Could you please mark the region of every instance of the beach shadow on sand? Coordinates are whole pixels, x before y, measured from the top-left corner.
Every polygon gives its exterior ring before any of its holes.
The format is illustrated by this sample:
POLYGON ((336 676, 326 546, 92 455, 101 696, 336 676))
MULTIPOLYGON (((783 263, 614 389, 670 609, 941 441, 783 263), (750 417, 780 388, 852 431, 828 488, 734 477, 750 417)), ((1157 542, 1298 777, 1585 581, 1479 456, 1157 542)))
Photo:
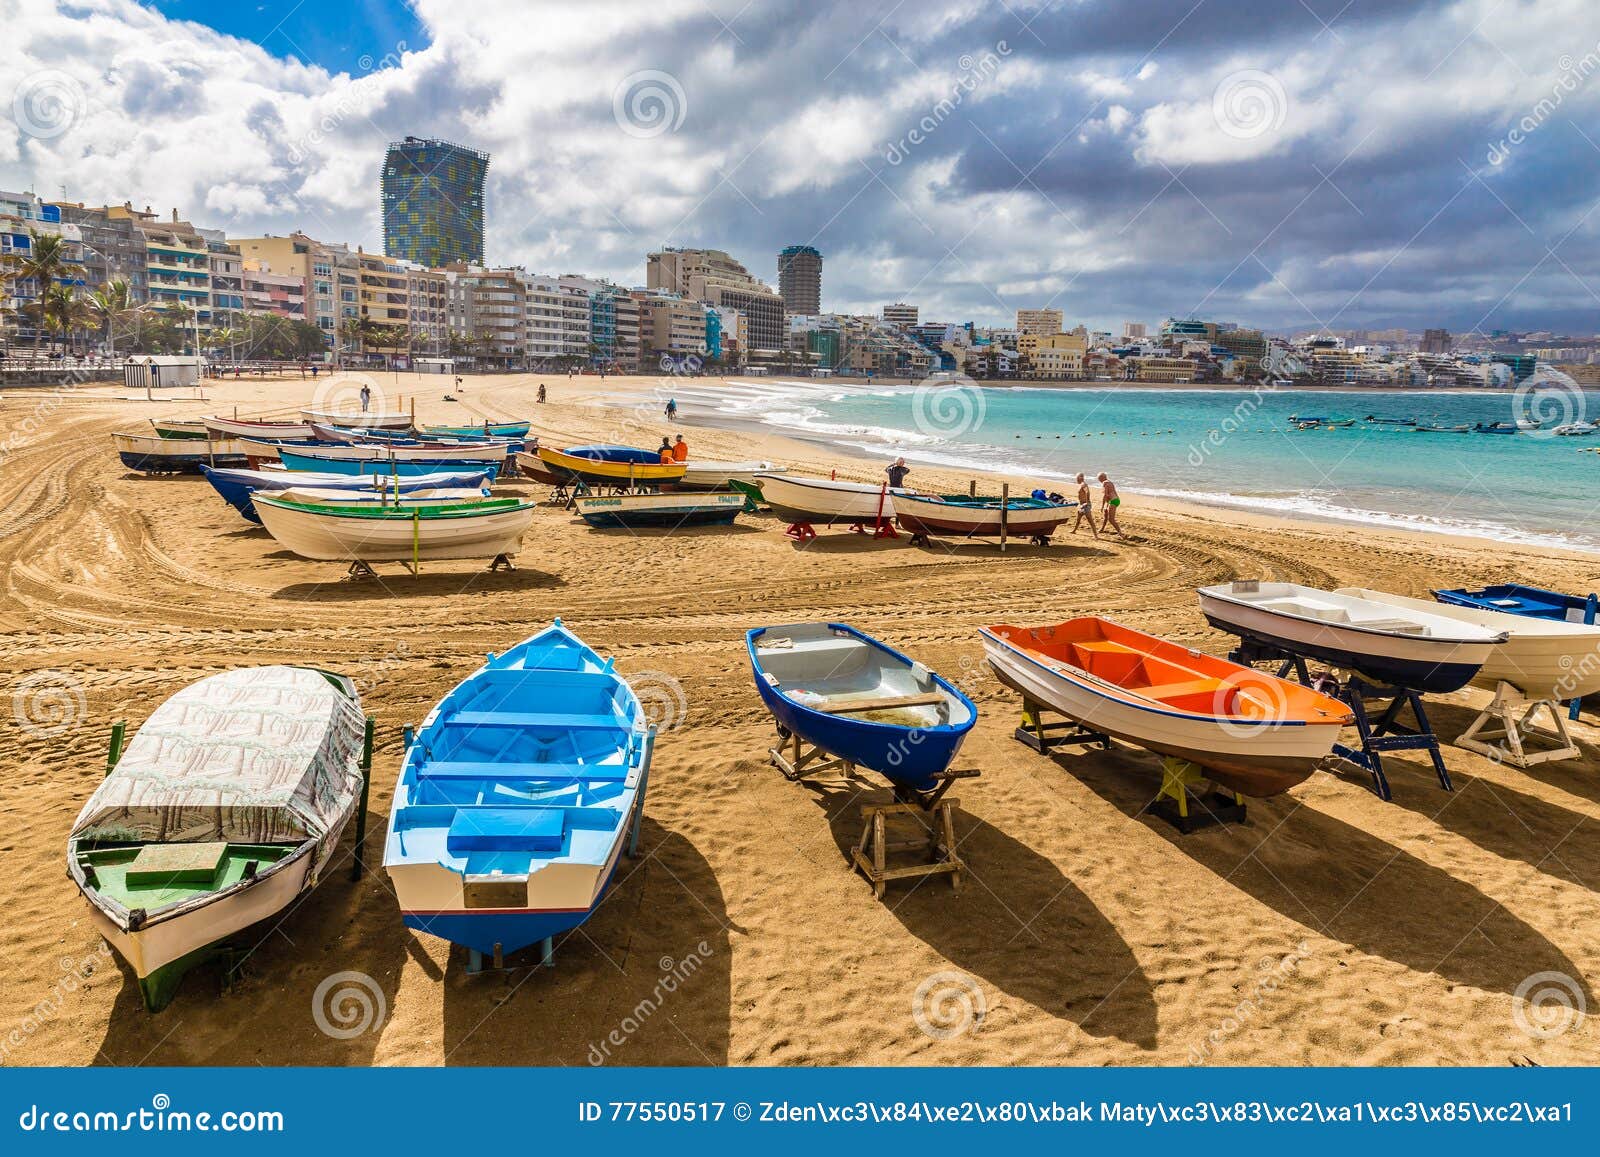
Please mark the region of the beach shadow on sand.
MULTIPOLYGON (((1207 828, 1185 837, 1162 819, 1142 813, 1160 782, 1156 756, 1120 749, 1111 753, 1055 756, 1057 764, 1126 815, 1136 818, 1222 879, 1288 919, 1373 956, 1487 991, 1513 993, 1530 974, 1550 970, 1581 978, 1583 972, 1553 943, 1477 888, 1360 829, 1296 801, 1291 795, 1247 800, 1248 823, 1207 828)), ((1432 775, 1391 755, 1386 761, 1396 795, 1441 794, 1432 775)))
POLYGON ((360 881, 353 881, 354 825, 348 826, 317 887, 275 917, 232 938, 232 944, 251 950, 233 987, 223 990, 224 964, 210 961, 187 974, 172 1004, 157 1014, 145 1012, 133 971, 122 964, 123 982, 94 1063, 121 1066, 198 1065, 370 1065, 396 994, 407 940, 381 867, 385 815, 374 810, 368 817, 365 869, 360 881))
POLYGON ((709 863, 691 841, 645 817, 641 831, 640 859, 622 859, 616 881, 594 914, 578 929, 557 940, 552 968, 539 967, 531 949, 508 959, 506 971, 468 974, 466 949, 453 947, 444 979, 444 1063, 452 1065, 726 1065, 729 1056, 731 1000, 730 926, 721 889, 709 863))
MULTIPOLYGON (((1572 740, 1581 753, 1580 758, 1536 764, 1526 769, 1515 769, 1516 773, 1600 805, 1600 747, 1584 742, 1575 733, 1572 740)), ((1444 743, 1464 732, 1476 718, 1477 712, 1471 708, 1450 704, 1431 702, 1426 706, 1431 720, 1444 743)), ((1448 745, 1444 750, 1447 766, 1452 762, 1448 745)), ((1532 746, 1537 751, 1540 746, 1536 741, 1532 746)), ((1545 723, 1545 717, 1541 714, 1540 721, 1545 723)))
MULTIPOLYGON (((1145 1050, 1157 1044, 1157 1018, 1153 989, 1130 948, 1111 922, 1053 863, 1001 831, 958 809, 954 821, 958 848, 969 869, 959 895, 942 876, 891 884, 881 904, 913 934, 955 967, 1058 1018, 1073 1022, 1092 1037, 1114 1037, 1145 1050)), ((833 838, 847 861, 862 831, 858 803, 892 802, 888 789, 857 794, 860 783, 816 780, 803 783, 827 813, 833 838)), ((869 882, 861 879, 861 904, 875 903, 869 882)))
MULTIPOLYGON (((379 570, 377 579, 348 580, 338 569, 330 570, 328 581, 295 583, 279 588, 271 597, 288 601, 317 602, 355 602, 401 598, 433 598, 472 594, 558 589, 566 586, 566 580, 558 575, 530 569, 491 571, 484 569, 472 571, 429 572, 426 568, 421 575, 413 575, 407 570, 379 570)), ((265 557, 273 560, 300 561, 298 557, 287 552, 276 552, 265 557)))

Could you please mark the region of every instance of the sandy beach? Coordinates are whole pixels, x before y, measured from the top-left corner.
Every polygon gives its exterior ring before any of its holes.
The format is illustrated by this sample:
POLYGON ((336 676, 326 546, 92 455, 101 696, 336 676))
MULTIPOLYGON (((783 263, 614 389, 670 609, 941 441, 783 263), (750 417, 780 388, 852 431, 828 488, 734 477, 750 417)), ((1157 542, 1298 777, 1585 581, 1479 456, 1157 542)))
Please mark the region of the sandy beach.
MULTIPOLYGON (((1380 802, 1356 768, 1335 763, 1286 795, 1249 803, 1249 823, 1185 836, 1142 812, 1160 780, 1156 757, 1133 749, 1040 756, 1012 739, 1021 704, 984 666, 977 628, 1098 614, 1220 655, 1230 644, 1199 615, 1193 588, 1241 576, 1407 592, 1509 579, 1584 593, 1600 585, 1596 557, 1461 538, 1291 521, 1124 495, 1125 541, 1058 535, 1053 547, 885 543, 839 532, 799 547, 771 515, 743 516, 733 528, 667 534, 595 531, 559 508, 541 508, 512 573, 463 562, 381 567, 381 582, 344 582, 344 564, 301 561, 239 518, 198 478, 142 478, 119 466, 108 435, 162 417, 284 414, 345 399, 326 381, 207 382, 204 401, 130 401, 119 387, 9 393, 0 404, 0 639, 13 708, 0 714, 5 813, 0 1041, 5 1065, 876 1064, 1576 1065, 1600 1056, 1600 1020, 1538 1017, 1516 997, 1558 988, 1593 1014, 1600 1006, 1600 736, 1589 714, 1573 728, 1584 758, 1517 771, 1447 744, 1455 793, 1442 792, 1421 752, 1387 757, 1395 801, 1380 802), (104 950, 63 867, 67 830, 103 774, 111 723, 136 725, 182 686, 230 667, 308 662, 352 676, 379 725, 366 875, 351 882, 347 833, 338 870, 257 941, 231 988, 216 964, 192 972, 170 1009, 148 1016, 129 972, 104 950), (639 861, 630 863, 596 916, 557 948, 556 967, 469 977, 464 953, 405 930, 381 869, 381 835, 401 751, 401 733, 482 660, 558 616, 627 673, 662 718, 639 861), (752 627, 813 619, 846 620, 958 681, 983 713, 959 761, 983 774, 959 786, 956 833, 971 876, 959 895, 942 878, 892 887, 882 902, 846 862, 862 803, 889 797, 877 777, 792 784, 766 762, 774 730, 753 689, 742 636, 752 627), (374 1008, 359 1032, 328 1032, 330 976, 368 976, 374 1008)), ((666 424, 659 379, 472 377, 452 402, 447 379, 379 374, 376 408, 410 408, 430 423, 526 416, 546 442, 654 444, 682 431, 698 458, 769 459, 811 473, 876 479, 883 464, 770 435, 666 424)), ((1429 700, 1442 738, 1464 730, 1489 693, 1475 689, 1429 700)), ((965 491, 972 473, 917 468, 915 486, 965 491)), ((496 492, 543 497, 546 488, 515 480, 496 492)))

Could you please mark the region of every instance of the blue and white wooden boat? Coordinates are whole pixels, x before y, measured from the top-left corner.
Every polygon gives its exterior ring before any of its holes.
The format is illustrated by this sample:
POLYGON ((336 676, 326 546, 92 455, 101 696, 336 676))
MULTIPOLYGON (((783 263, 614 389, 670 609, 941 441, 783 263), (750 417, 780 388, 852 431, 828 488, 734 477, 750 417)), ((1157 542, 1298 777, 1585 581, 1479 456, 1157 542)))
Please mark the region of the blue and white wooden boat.
POLYGON ((235 468, 213 468, 201 463, 200 471, 221 497, 247 520, 259 525, 261 520, 252 503, 252 496, 257 491, 269 492, 305 488, 376 493, 374 478, 384 479, 382 489, 390 493, 404 494, 423 489, 486 488, 493 479, 493 471, 486 470, 438 473, 402 478, 387 474, 355 476, 342 474, 235 468))
POLYGON ((644 464, 660 464, 660 451, 627 446, 604 444, 567 447, 564 452, 569 455, 588 459, 592 461, 644 464))
POLYGON ((1583 596, 1569 595, 1520 584, 1498 584, 1476 589, 1458 588, 1431 591, 1437 602, 1464 607, 1501 612, 1528 617, 1551 619, 1587 625, 1594 625, 1600 605, 1600 597, 1593 593, 1583 596))
POLYGON ((165 438, 155 433, 147 434, 114 433, 112 437, 119 459, 125 467, 139 472, 160 474, 195 473, 205 464, 227 465, 244 464, 246 457, 243 447, 235 440, 165 438))
POLYGON ((876 771, 902 790, 921 794, 936 789, 977 719, 976 706, 958 689, 923 665, 856 629, 841 623, 805 623, 753 629, 747 633, 747 647, 757 690, 784 738, 793 735, 841 760, 876 771))
POLYGON ((298 472, 306 471, 354 476, 395 475, 404 478, 444 472, 481 471, 489 474, 491 482, 498 472, 501 460, 488 460, 483 453, 456 454, 450 451, 441 451, 439 456, 420 458, 397 458, 385 453, 359 458, 331 458, 305 453, 303 448, 279 447, 279 458, 288 470, 298 472))
POLYGON ((746 502, 744 494, 730 491, 718 493, 669 493, 581 496, 574 499, 575 511, 591 526, 602 529, 623 528, 657 528, 676 529, 687 526, 730 525, 744 509, 746 502))
POLYGON ((488 661, 447 694, 408 741, 391 811, 384 861, 407 927, 468 947, 475 970, 485 954, 496 958, 542 941, 548 957, 551 939, 582 924, 597 908, 625 850, 635 855, 655 733, 633 691, 612 666, 557 620, 552 626, 488 661))
POLYGON ((519 439, 525 438, 531 428, 528 421, 486 422, 480 425, 453 426, 445 425, 425 425, 418 428, 423 435, 465 438, 483 437, 519 439))

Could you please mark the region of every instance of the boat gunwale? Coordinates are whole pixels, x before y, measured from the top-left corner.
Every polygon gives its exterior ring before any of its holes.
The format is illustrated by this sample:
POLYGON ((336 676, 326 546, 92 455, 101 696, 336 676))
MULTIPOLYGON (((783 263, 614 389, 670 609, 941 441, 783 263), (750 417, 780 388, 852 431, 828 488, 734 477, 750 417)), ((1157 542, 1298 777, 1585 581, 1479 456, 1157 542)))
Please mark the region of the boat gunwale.
POLYGON ((259 496, 253 493, 251 503, 260 502, 283 509, 333 517, 351 517, 374 521, 406 521, 417 515, 424 521, 432 521, 513 512, 537 507, 538 503, 532 499, 507 498, 488 498, 478 502, 405 507, 401 506, 378 507, 374 509, 330 503, 305 503, 275 498, 269 494, 259 496))
POLYGON ((1453 647, 1466 646, 1479 646, 1490 647, 1505 642, 1509 636, 1507 632, 1492 633, 1486 638, 1409 634, 1351 623, 1332 622, 1275 608, 1271 608, 1222 593, 1217 586, 1198 588, 1196 593, 1201 599, 1212 598, 1236 607, 1251 609, 1270 616, 1278 616, 1298 622, 1317 626, 1330 630, 1350 631, 1379 638, 1394 639, 1453 647))

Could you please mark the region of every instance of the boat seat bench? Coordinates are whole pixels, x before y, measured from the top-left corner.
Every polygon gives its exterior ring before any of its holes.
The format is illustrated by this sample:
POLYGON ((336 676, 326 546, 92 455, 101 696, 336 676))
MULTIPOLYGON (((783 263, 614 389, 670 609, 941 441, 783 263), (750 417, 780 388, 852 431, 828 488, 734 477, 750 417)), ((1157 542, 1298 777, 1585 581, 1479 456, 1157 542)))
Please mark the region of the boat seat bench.
POLYGON ((510 712, 460 711, 440 721, 447 724, 468 727, 509 727, 583 730, 588 729, 602 729, 631 730, 631 722, 612 714, 516 713, 510 712))
POLYGON ((423 765, 416 770, 418 782, 446 780, 487 780, 506 781, 527 779, 550 780, 590 780, 623 781, 633 770, 629 764, 529 763, 504 763, 461 761, 442 761, 423 765))
POLYGON ((937 691, 895 696, 883 696, 835 704, 829 703, 819 704, 813 709, 830 714, 847 714, 908 707, 940 705, 946 701, 944 694, 937 691))
POLYGON ((1138 688, 1128 688, 1153 699, 1166 700, 1194 694, 1217 693, 1222 687, 1221 682, 1214 678, 1200 678, 1195 680, 1138 688))

